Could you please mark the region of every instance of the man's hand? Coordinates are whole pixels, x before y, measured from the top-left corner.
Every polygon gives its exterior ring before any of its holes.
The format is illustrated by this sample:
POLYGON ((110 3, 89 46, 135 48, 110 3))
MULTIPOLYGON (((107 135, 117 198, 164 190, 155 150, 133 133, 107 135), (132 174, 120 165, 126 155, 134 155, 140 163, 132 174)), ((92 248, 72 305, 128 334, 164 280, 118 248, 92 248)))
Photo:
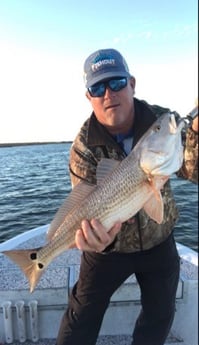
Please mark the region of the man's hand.
POLYGON ((116 223, 111 229, 107 232, 106 228, 97 220, 93 218, 90 222, 86 220, 83 220, 81 224, 81 229, 78 229, 76 233, 75 240, 77 248, 83 251, 89 251, 102 252, 106 247, 112 243, 117 233, 120 231, 121 227, 121 222, 116 223))
POLYGON ((196 132, 198 132, 198 116, 196 116, 192 123, 192 129, 196 132))

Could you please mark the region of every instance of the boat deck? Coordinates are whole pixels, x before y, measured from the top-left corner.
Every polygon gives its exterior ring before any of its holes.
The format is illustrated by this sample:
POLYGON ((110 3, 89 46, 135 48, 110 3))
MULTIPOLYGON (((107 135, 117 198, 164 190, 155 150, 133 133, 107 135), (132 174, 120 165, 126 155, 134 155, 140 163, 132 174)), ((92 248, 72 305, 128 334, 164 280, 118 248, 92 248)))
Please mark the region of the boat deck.
MULTIPOLYGON (((96 344, 97 345, 130 345, 131 343, 131 336, 129 335, 119 335, 115 336, 100 336, 96 344)), ((42 339, 44 340, 40 340, 35 343, 28 341, 24 342, 23 345, 55 345, 55 339, 42 339)), ((176 342, 176 339, 172 337, 168 337, 167 342, 166 341, 165 345, 182 345, 184 344, 180 341, 176 342)), ((21 343, 17 341, 16 341, 11 344, 15 345, 21 345, 21 343)), ((0 343, 0 345, 4 345, 4 343, 0 343)))
MULTIPOLYGON (((22 343, 25 345, 55 345, 55 340, 61 318, 68 302, 68 296, 71 289, 78 277, 81 252, 76 249, 72 249, 62 254, 51 263, 32 294, 29 293, 29 285, 21 270, 5 256, 0 254, 0 345, 4 345, 8 343, 15 345, 19 345, 22 343), (22 311, 24 314, 24 323, 19 315, 22 311), (35 319, 30 320, 32 313, 35 314, 35 319), (10 312, 10 321, 7 317, 10 312)), ((184 345, 197 345, 197 310, 198 272, 197 253, 179 244, 178 249, 181 260, 181 276, 178 287, 176 302, 177 312, 171 332, 165 344, 169 344, 176 345, 180 343, 184 345)), ((132 329, 140 309, 140 294, 139 287, 134 276, 130 276, 115 293, 112 297, 110 304, 104 319, 98 340, 96 345, 130 345, 132 329)), ((42 246, 45 242, 46 225, 22 236, 16 237, 14 242, 11 240, 6 243, 0 244, 0 251, 16 248, 31 248, 42 246)))

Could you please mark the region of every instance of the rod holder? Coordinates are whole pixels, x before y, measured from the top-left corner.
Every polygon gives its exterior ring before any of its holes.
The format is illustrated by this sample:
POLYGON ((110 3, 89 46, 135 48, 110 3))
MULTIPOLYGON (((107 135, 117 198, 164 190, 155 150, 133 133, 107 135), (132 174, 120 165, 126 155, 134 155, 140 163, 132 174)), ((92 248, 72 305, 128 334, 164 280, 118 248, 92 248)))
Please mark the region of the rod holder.
POLYGON ((34 300, 33 300, 28 303, 29 308, 30 322, 30 326, 32 338, 31 340, 34 342, 37 342, 39 338, 38 329, 38 311, 37 307, 38 305, 38 301, 34 300))
POLYGON ((25 314, 24 301, 20 300, 15 303, 17 319, 18 333, 19 342, 21 342, 21 343, 26 341, 26 329, 25 318, 25 314))
POLYGON ((13 335, 12 318, 12 302, 10 301, 6 301, 2 304, 3 312, 4 325, 5 333, 5 337, 6 343, 10 344, 11 343, 13 342, 13 335))

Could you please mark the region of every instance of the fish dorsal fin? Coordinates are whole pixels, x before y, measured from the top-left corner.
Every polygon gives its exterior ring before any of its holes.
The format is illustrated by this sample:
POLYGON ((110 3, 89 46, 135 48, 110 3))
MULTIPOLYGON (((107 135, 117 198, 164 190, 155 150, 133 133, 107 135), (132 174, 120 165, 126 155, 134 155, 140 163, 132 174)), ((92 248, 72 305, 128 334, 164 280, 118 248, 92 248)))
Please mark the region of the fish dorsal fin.
POLYGON ((121 162, 113 159, 103 158, 102 158, 98 164, 97 167, 96 175, 97 179, 97 184, 99 184, 103 181, 106 176, 113 172, 113 171, 120 163, 121 162))
POLYGON ((143 207, 144 211, 148 214, 148 216, 159 224, 161 224, 163 220, 164 209, 162 197, 160 192, 155 192, 159 194, 158 197, 153 195, 144 205, 143 207))
POLYGON ((73 189, 58 210, 53 219, 47 232, 47 240, 51 240, 53 237, 56 231, 63 222, 67 214, 73 210, 73 208, 80 204, 90 193, 96 186, 97 185, 93 185, 83 182, 79 182, 73 189))

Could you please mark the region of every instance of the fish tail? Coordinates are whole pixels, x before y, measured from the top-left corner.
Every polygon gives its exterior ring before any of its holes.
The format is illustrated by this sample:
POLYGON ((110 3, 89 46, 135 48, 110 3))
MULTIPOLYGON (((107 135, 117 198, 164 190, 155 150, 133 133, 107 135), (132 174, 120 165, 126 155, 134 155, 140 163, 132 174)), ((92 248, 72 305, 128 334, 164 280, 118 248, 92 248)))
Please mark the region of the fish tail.
POLYGON ((39 280, 43 273, 45 268, 46 268, 44 264, 38 261, 37 257, 38 255, 37 254, 39 250, 39 248, 34 248, 36 249, 24 250, 16 250, 4 251, 3 254, 4 254, 10 258, 13 262, 17 264, 24 273, 27 278, 29 282, 30 288, 30 292, 32 293, 39 280))

